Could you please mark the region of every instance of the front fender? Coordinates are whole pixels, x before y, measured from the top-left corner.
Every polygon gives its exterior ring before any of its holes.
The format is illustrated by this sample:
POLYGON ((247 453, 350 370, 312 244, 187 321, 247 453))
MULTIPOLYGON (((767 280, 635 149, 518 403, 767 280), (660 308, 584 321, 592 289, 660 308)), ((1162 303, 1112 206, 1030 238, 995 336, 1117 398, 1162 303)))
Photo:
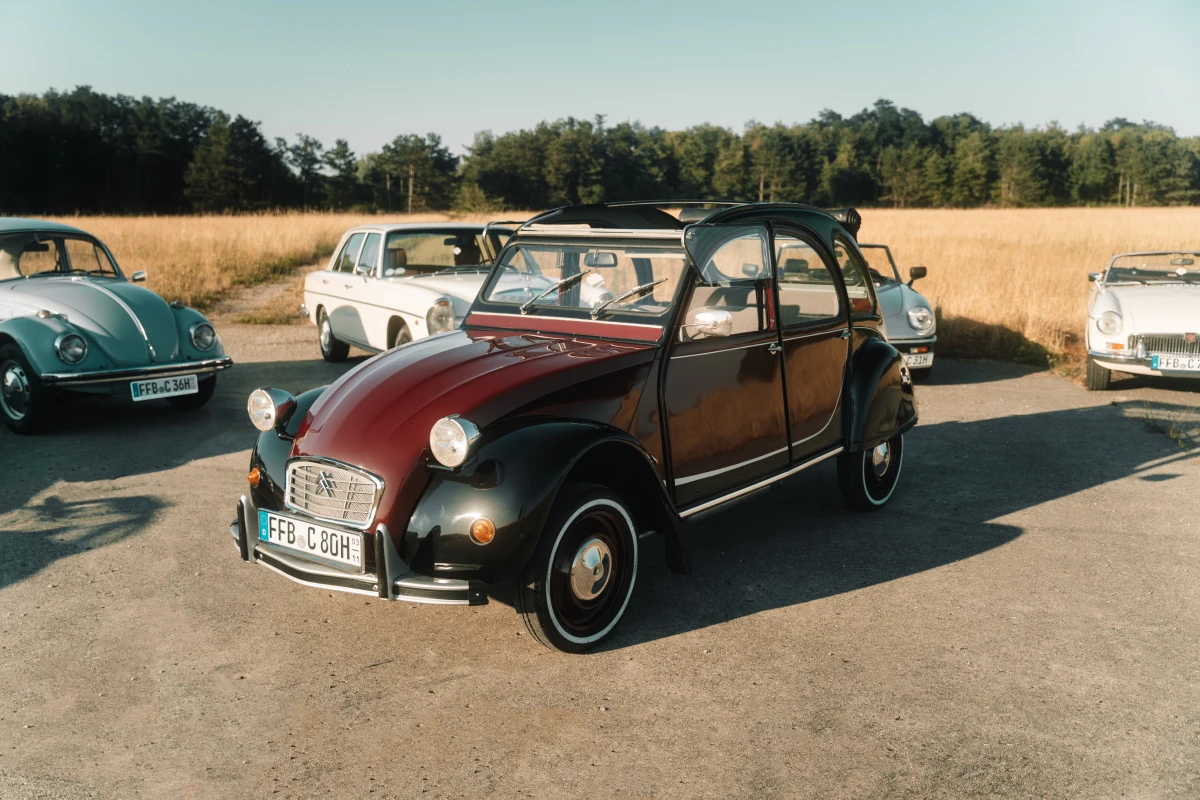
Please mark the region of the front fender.
POLYGON ((189 307, 173 308, 179 339, 181 356, 183 360, 193 360, 220 357, 226 355, 218 334, 218 341, 210 351, 201 351, 193 346, 190 333, 191 328, 197 324, 210 322, 203 314, 189 307))
POLYGON ((286 464, 292 450, 293 440, 302 421, 313 404, 327 387, 323 386, 300 394, 296 399, 296 407, 282 434, 274 430, 260 433, 251 455, 251 468, 258 467, 261 477, 259 485, 251 489, 251 497, 256 508, 262 507, 280 510, 284 509, 284 492, 286 480, 286 464))
POLYGON ((23 316, 0 321, 0 344, 11 341, 19 347, 30 365, 38 375, 50 373, 103 368, 109 363, 100 350, 86 333, 82 335, 89 341, 89 353, 79 365, 68 365, 59 359, 54 348, 54 343, 59 334, 79 332, 68 322, 56 316, 45 318, 23 316))
POLYGON ((859 451, 873 447, 912 428, 917 422, 916 402, 910 373, 904 365, 901 353, 888 342, 880 338, 870 337, 854 352, 849 379, 849 412, 846 416, 848 428, 845 440, 849 443, 848 450, 859 451))

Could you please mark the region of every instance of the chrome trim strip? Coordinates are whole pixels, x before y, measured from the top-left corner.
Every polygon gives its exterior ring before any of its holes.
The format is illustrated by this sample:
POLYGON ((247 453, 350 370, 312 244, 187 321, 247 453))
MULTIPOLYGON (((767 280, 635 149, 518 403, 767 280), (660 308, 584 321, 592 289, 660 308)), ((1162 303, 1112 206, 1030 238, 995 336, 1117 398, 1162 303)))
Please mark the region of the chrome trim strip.
POLYGON ((1148 366, 1151 363, 1149 358, 1140 359, 1135 355, 1128 355, 1106 351, 1101 351, 1088 349, 1087 355, 1091 357, 1127 363, 1136 363, 1148 366))
POLYGON ((788 451, 788 447, 784 447, 768 453, 730 466, 707 472, 694 475, 679 479, 674 482, 675 486, 681 486, 699 480, 708 478, 744 467, 751 464, 788 451))
POLYGON ((166 364, 157 366, 73 373, 50 373, 40 376, 40 380, 47 385, 81 385, 107 383, 121 381, 168 377, 187 374, 201 374, 214 373, 234 366, 231 357, 224 356, 219 358, 175 364, 166 364))
POLYGON ((906 338, 901 338, 889 337, 888 342, 894 344, 903 344, 907 345, 912 344, 935 344, 938 336, 934 335, 930 337, 906 338))
MULTIPOLYGON (((671 360, 704 356, 720 353, 725 353, 743 349, 748 349, 756 347, 768 347, 776 343, 773 339, 772 341, 762 341, 752 344, 735 347, 720 348, 699 353, 690 353, 671 356, 671 360)), ((711 339, 693 340, 699 342, 716 341, 724 337, 715 337, 711 339)), ((690 344, 694 342, 688 342, 684 344, 690 344)))
POLYGON ((256 557, 255 562, 288 579, 298 584, 314 588, 318 588, 331 591, 337 591, 368 596, 372 597, 377 596, 377 592, 368 589, 364 590, 355 588, 328 584, 317 581, 310 581, 299 578, 289 574, 269 563, 256 557))
POLYGON ((840 336, 849 331, 849 328, 841 328, 833 329, 812 333, 802 334, 789 337, 785 336, 783 339, 784 342, 796 341, 801 339, 812 338, 819 336, 832 336, 834 333, 840 336))
POLYGON ((361 531, 369 530, 374 522, 385 487, 385 483, 382 478, 357 466, 318 456, 301 456, 287 460, 285 464, 285 484, 284 503, 289 512, 293 512, 305 518, 327 523, 336 526, 361 531), (373 482, 376 488, 369 517, 363 522, 357 523, 343 519, 321 517, 307 510, 294 507, 290 502, 292 483, 291 475, 293 466, 302 462, 308 462, 332 467, 360 474, 373 482))
POLYGON ((568 238, 651 239, 678 240, 681 246, 683 245, 683 229, 640 229, 594 228, 582 225, 535 223, 525 225, 518 230, 514 238, 526 236, 559 236, 568 238))
POLYGON ((685 518, 722 504, 786 478, 843 452, 844 448, 840 446, 797 466, 726 495, 685 510, 679 513, 680 517, 685 518))
MULTIPOLYGON (((634 327, 651 328, 661 332, 664 326, 644 323, 624 322, 605 320, 595 320, 588 318, 580 318, 549 315, 543 316, 514 314, 502 312, 479 310, 470 312, 468 318, 473 314, 509 317, 528 322, 543 319, 550 319, 574 322, 590 325, 615 325, 627 327, 634 327)), ((584 311, 588 309, 578 309, 584 311)))
POLYGON ((157 356, 149 337, 144 327, 135 312, 118 295, 107 288, 88 280, 73 276, 70 281, 90 286, 106 295, 115 302, 128 314, 135 324, 146 344, 151 363, 157 362, 157 356))

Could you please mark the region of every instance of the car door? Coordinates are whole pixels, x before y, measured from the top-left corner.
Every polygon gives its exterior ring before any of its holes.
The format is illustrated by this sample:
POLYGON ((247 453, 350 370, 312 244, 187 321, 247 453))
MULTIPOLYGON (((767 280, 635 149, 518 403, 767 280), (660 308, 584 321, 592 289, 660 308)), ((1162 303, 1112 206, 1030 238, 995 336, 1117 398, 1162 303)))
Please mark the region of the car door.
POLYGON ((366 232, 354 232, 346 238, 329 268, 319 272, 306 283, 311 287, 315 302, 324 309, 330 320, 335 336, 342 337, 343 333, 337 326, 338 320, 343 317, 342 307, 346 301, 345 279, 353 270, 366 236, 366 232))
POLYGON ((677 506, 692 505, 708 497, 718 496, 788 466, 789 458, 781 353, 771 285, 771 263, 767 230, 759 226, 696 226, 689 227, 684 238, 692 262, 682 300, 686 305, 675 328, 664 379, 664 401, 674 495, 677 506))
POLYGON ((841 437, 840 407, 850 343, 847 303, 836 275, 838 268, 821 249, 814 245, 816 238, 796 230, 775 229, 774 245, 787 403, 793 462, 800 462, 838 443, 841 437))
POLYGON ((339 263, 339 271, 335 279, 342 300, 333 316, 334 329, 340 338, 368 347, 372 346, 367 333, 369 312, 367 307, 371 302, 368 277, 377 267, 383 234, 373 232, 367 234, 357 258, 351 263, 348 259, 339 263))

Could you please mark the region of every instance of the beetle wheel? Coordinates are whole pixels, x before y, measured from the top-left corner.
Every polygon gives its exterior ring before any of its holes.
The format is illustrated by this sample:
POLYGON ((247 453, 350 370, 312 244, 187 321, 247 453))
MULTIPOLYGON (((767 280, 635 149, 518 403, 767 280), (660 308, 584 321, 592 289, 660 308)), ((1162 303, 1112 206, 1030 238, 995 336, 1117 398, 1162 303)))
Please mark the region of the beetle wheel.
POLYGON ((903 435, 901 434, 868 450, 860 452, 842 453, 838 458, 837 464, 839 487, 847 506, 853 510, 866 511, 878 510, 889 501, 898 483, 903 463, 903 435))
POLYGON ((43 428, 52 414, 54 397, 53 391, 42 384, 38 376, 25 359, 24 355, 16 345, 8 344, 0 348, 0 418, 9 429, 18 434, 33 433, 43 428))

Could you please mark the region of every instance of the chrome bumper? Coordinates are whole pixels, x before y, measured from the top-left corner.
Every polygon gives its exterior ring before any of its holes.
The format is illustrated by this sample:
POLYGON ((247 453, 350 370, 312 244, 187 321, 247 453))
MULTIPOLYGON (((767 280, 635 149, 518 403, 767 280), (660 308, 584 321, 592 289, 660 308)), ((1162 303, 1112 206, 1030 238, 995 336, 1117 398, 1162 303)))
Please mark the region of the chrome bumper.
POLYGON ((50 373, 39 376, 42 384, 57 386, 90 385, 127 381, 147 380, 185 375, 214 373, 233 367, 233 361, 229 356, 198 361, 154 366, 73 373, 50 373))
POLYGON ((899 349, 904 347, 917 346, 931 346, 935 344, 937 340, 937 335, 927 337, 911 338, 889 338, 888 342, 899 349))
POLYGON ((352 573, 311 561, 251 536, 258 527, 247 522, 257 517, 257 510, 244 494, 237 503, 237 517, 230 525, 230 532, 244 560, 260 564, 302 585, 388 599, 430 604, 483 605, 488 604, 488 596, 482 582, 428 577, 411 571, 399 557, 385 525, 378 525, 373 536, 377 570, 373 573, 352 573))

